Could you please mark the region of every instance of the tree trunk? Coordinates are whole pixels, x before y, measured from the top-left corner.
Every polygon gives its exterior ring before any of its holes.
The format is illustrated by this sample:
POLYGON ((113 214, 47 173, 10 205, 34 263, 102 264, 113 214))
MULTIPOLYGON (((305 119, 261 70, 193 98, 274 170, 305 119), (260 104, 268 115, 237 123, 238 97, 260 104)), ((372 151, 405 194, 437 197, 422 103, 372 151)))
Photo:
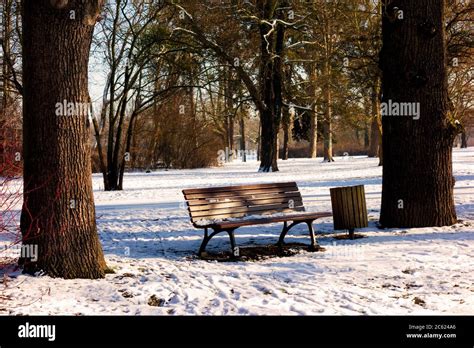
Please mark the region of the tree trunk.
POLYGON ((242 161, 245 162, 247 161, 246 152, 246 141, 245 122, 245 112, 242 111, 241 113, 240 122, 240 148, 242 155, 242 161))
POLYGON ((31 273, 42 270, 51 277, 76 278, 99 278, 104 276, 106 266, 96 227, 91 175, 90 126, 86 112, 75 110, 66 114, 58 109, 57 103, 88 103, 88 65, 89 53, 95 21, 99 13, 99 1, 70 1, 65 11, 51 7, 49 0, 24 0, 23 5, 23 69, 24 97, 23 105, 24 187, 24 200, 21 217, 22 243, 38 250, 37 259, 20 258, 20 263, 26 272, 31 273), (70 20, 70 10, 75 12, 77 20, 70 20))
POLYGON ((457 221, 453 196, 454 179, 452 172, 452 147, 457 131, 449 117, 450 112, 448 98, 446 62, 446 45, 444 23, 445 1, 435 0, 419 0, 415 1, 401 0, 390 1, 384 0, 383 43, 380 59, 383 76, 382 84, 383 94, 382 103, 413 103, 412 110, 419 106, 419 114, 415 111, 406 116, 387 116, 383 113, 383 152, 384 156, 382 202, 380 222, 385 227, 419 227, 452 225, 457 221))
POLYGON ((227 116, 227 127, 226 132, 227 146, 228 150, 231 155, 228 159, 229 162, 232 162, 234 157, 234 120, 233 115, 229 113, 227 116))
POLYGON ((370 142, 368 152, 368 157, 376 157, 380 155, 381 149, 381 133, 380 100, 380 86, 378 80, 373 87, 372 96, 372 116, 370 132, 370 142))
POLYGON ((364 147, 366 150, 369 146, 370 139, 369 136, 369 127, 368 123, 366 123, 364 129, 364 147))
MULTIPOLYGON (((129 123, 127 131, 127 135, 125 149, 125 154, 131 154, 132 146, 132 141, 134 137, 134 131, 136 120, 138 116, 139 115, 135 112, 134 112, 131 117, 129 123)), ((123 182, 126 164, 126 160, 125 156, 124 156, 121 161, 120 165, 119 182, 118 186, 119 190, 123 190, 123 182)))
POLYGON ((10 57, 11 38, 12 14, 12 8, 13 0, 5 0, 2 7, 3 13, 3 34, 2 32, 3 39, 2 46, 3 50, 2 71, 3 78, 2 85, 2 109, 6 116, 7 111, 10 101, 10 83, 9 81, 11 72, 10 67, 7 61, 8 57, 10 57))
POLYGON ((284 160, 288 160, 289 156, 289 146, 291 138, 293 118, 293 114, 295 110, 290 101, 293 99, 291 86, 292 84, 292 71, 291 66, 286 66, 286 69, 284 69, 284 75, 285 81, 284 83, 286 88, 283 88, 284 93, 283 96, 287 102, 288 105, 282 108, 282 119, 283 141, 282 154, 281 158, 284 160))
POLYGON ((332 116, 331 103, 332 103, 330 86, 327 86, 325 93, 325 114, 323 124, 323 128, 324 158, 323 162, 334 162, 333 156, 332 147, 332 119, 331 121, 332 116))
POLYGON ((112 164, 108 165, 107 176, 107 180, 104 180, 104 190, 107 191, 112 191, 119 190, 118 182, 119 174, 119 169, 113 165, 113 161, 112 164))
POLYGON ((226 131, 226 143, 228 150, 232 155, 227 159, 231 162, 233 160, 234 142, 234 121, 233 92, 232 77, 232 73, 230 69, 226 67, 224 72, 225 80, 225 111, 226 117, 225 121, 226 131))
POLYGON ((262 149, 261 142, 261 116, 260 119, 258 131, 258 135, 256 140, 257 146, 257 161, 260 161, 261 159, 261 147, 262 149))
POLYGON ((277 134, 275 140, 275 150, 276 148, 275 155, 275 162, 279 159, 280 151, 280 142, 279 131, 277 131, 277 134))
POLYGON ((262 124, 261 131, 261 146, 260 153, 261 151, 260 160, 261 162, 259 172, 269 172, 278 171, 276 159, 276 143, 277 131, 275 128, 274 115, 271 109, 272 108, 268 108, 261 113, 261 120, 262 124))
POLYGON ((309 154, 310 158, 317 158, 317 130, 318 126, 317 111, 317 105, 316 101, 317 97, 316 80, 316 64, 312 64, 315 65, 311 67, 310 82, 310 96, 315 99, 312 104, 312 110, 310 113, 310 137, 309 154))
POLYGON ((376 115, 373 115, 371 120, 370 133, 370 138, 368 152, 368 157, 377 157, 379 153, 379 148, 380 136, 378 120, 376 115))
POLYGON ((122 138, 124 131, 124 125, 126 113, 126 102, 125 102, 128 98, 128 92, 125 92, 124 94, 122 106, 119 113, 119 118, 117 126, 116 134, 116 138, 114 144, 113 158, 111 163, 108 163, 109 167, 109 172, 112 174, 109 178, 109 190, 122 190, 121 184, 122 166, 124 159, 125 151, 123 150, 124 146, 122 138))
POLYGON ((461 133, 461 148, 466 148, 468 147, 467 140, 467 136, 466 129, 463 129, 461 133))
POLYGON ((311 119, 310 124, 310 136, 309 153, 309 157, 312 158, 316 158, 317 156, 317 114, 315 110, 313 110, 310 114, 311 119))
POLYGON ((326 17, 326 13, 324 13, 325 20, 324 23, 324 41, 325 45, 324 56, 324 90, 324 103, 325 105, 323 125, 323 162, 333 162, 332 141, 332 87, 331 78, 332 80, 331 58, 333 54, 332 45, 333 36, 332 33, 331 19, 326 17))
MULTIPOLYGON (((99 161, 100 169, 103 175, 104 189, 109 186, 108 185, 107 166, 105 161, 104 154, 102 146, 100 130, 100 127, 98 122, 95 116, 93 108, 91 103, 90 107, 91 111, 91 116, 93 124, 94 130, 94 136, 96 140, 97 146, 97 150, 99 161)), ((102 113, 106 113, 106 108, 103 107, 102 112, 102 113)))
MULTIPOLYGON (((108 168, 108 186, 105 191, 122 190, 121 179, 123 179, 122 169, 124 152, 123 150, 124 146, 122 138, 124 134, 124 126, 127 110, 127 104, 129 92, 131 88, 130 78, 131 80, 131 72, 128 66, 125 68, 124 87, 123 95, 118 105, 118 114, 113 117, 117 119, 116 127, 117 125, 116 132, 113 126, 111 131, 115 132, 115 138, 108 146, 112 148, 111 153, 111 161, 108 160, 107 164, 108 168)), ((110 109, 113 109, 111 105, 115 104, 111 98, 110 109)))
POLYGON ((283 140, 282 159, 284 160, 288 160, 289 152, 289 144, 291 133, 291 125, 293 121, 292 118, 292 114, 289 109, 290 108, 286 107, 282 110, 284 110, 282 126, 283 130, 283 140))
POLYGON ((377 166, 383 166, 383 146, 379 146, 378 156, 379 158, 379 165, 377 166))
MULTIPOLYGON (((278 171, 277 161, 278 151, 278 140, 277 140, 281 119, 282 95, 282 87, 283 75, 282 64, 284 41, 284 26, 279 23, 275 24, 277 30, 273 30, 267 23, 262 22, 259 27, 260 31, 261 53, 260 70, 260 74, 263 102, 264 107, 260 109, 261 123, 261 160, 259 172, 274 172, 278 171)), ((274 19, 276 4, 274 0, 259 1, 258 3, 265 19, 274 19)), ((281 13, 277 16, 282 17, 281 13)))

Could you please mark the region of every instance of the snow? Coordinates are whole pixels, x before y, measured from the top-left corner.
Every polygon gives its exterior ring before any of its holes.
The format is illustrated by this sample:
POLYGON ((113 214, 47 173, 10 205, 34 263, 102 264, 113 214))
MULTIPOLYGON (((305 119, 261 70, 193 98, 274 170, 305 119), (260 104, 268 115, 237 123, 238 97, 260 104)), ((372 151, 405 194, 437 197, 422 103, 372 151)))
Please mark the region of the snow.
MULTIPOLYGON (((406 314, 474 314, 474 148, 454 150, 453 166, 456 179, 455 200, 459 221, 455 226, 443 227, 381 230, 377 228, 381 195, 381 171, 377 159, 344 156, 331 163, 322 163, 320 159, 295 159, 279 162, 280 172, 259 173, 256 160, 246 163, 234 162, 218 168, 190 170, 175 170, 126 174, 124 192, 102 192, 101 175, 93 175, 98 227, 108 265, 117 272, 99 280, 73 280, 53 279, 47 276, 33 277, 14 272, 7 273, 0 285, 0 314, 133 315, 255 315, 406 314), (300 252, 294 256, 243 262, 221 262, 200 260, 195 255, 204 233, 191 225, 181 190, 187 188, 276 182, 297 181, 308 211, 331 211, 330 187, 364 184, 369 212, 369 227, 356 230, 367 238, 352 240, 335 240, 332 225, 332 217, 316 220, 319 243, 326 248, 325 252, 300 252), (152 306, 147 303, 152 295, 163 300, 162 306, 152 306), (422 299, 425 303, 415 304, 415 298, 422 299)), ((236 233, 237 245, 242 246, 276 243, 282 224, 241 227, 236 233)), ((229 248, 228 236, 223 234, 215 237, 208 246, 212 251, 229 248)), ((289 235, 287 241, 309 242, 304 226, 297 226, 289 235)), ((8 245, 10 236, 0 236, 0 249, 8 245)))

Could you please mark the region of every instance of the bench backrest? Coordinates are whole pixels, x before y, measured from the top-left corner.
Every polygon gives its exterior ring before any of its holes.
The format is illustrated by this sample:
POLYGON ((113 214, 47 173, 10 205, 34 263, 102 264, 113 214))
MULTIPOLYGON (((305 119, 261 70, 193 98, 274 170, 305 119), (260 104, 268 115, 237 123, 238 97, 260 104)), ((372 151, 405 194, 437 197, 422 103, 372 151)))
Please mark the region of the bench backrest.
POLYGON ((191 189, 183 190, 192 222, 195 223, 201 220, 220 220, 231 217, 235 218, 251 215, 262 215, 283 212, 305 211, 301 195, 295 182, 286 182, 284 183, 258 184, 252 185, 233 186, 191 189))

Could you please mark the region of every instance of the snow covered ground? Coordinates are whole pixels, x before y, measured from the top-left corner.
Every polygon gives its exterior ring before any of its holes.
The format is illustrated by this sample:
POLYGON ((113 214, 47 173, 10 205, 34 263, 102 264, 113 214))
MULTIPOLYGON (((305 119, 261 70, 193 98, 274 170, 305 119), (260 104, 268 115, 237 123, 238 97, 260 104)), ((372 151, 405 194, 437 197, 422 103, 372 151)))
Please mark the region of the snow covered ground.
MULTIPOLYGON (((332 163, 321 163, 321 159, 297 159, 279 162, 280 173, 257 173, 258 162, 228 164, 221 168, 159 171, 147 174, 127 174, 125 180, 125 189, 121 192, 102 192, 101 175, 94 175, 94 182, 98 227, 108 265, 116 271, 101 280, 67 280, 11 274, 0 283, 0 314, 61 314, 84 315, 124 314, 181 315, 223 315, 398 314, 474 314, 474 147, 454 152, 455 198, 459 222, 452 227, 378 230, 377 225, 381 195, 381 170, 376 159, 343 157, 332 163), (369 227, 357 231, 368 237, 351 241, 333 239, 332 218, 319 219, 315 225, 319 234, 319 242, 327 251, 313 253, 302 251, 295 256, 248 262, 220 262, 200 260, 194 256, 202 239, 202 231, 191 227, 181 192, 184 188, 285 181, 297 181, 308 210, 331 211, 329 188, 343 185, 364 184, 369 212, 369 227)), ((281 229, 280 224, 239 228, 236 234, 239 246, 271 244, 276 241, 281 229)), ((298 225, 286 241, 309 242, 304 227, 298 225)), ((209 247, 217 249, 229 248, 228 238, 223 235, 214 238, 209 247)), ((1 249, 10 242, 4 238, 0 238, 1 249)))

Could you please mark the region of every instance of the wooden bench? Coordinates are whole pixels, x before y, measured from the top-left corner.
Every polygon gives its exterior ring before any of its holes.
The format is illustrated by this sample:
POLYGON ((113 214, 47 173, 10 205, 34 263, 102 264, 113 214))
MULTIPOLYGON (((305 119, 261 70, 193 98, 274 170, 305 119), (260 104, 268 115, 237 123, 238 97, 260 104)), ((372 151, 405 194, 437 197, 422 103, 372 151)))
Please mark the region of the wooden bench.
POLYGON ((283 246, 285 236, 291 228, 301 223, 307 224, 311 241, 310 249, 316 250, 317 244, 312 224, 317 218, 332 216, 329 212, 313 213, 305 212, 301 194, 295 182, 264 184, 188 189, 182 191, 186 200, 192 224, 195 228, 204 229, 204 238, 199 250, 199 255, 203 256, 208 243, 217 233, 227 232, 229 236, 233 255, 239 257, 239 250, 236 246, 234 232, 238 227, 283 222, 283 228, 277 246, 283 246), (276 213, 293 213, 291 214, 278 214, 278 216, 264 216, 276 213), (249 217, 255 215, 262 216, 257 218, 249 217), (209 229, 214 230, 209 235, 209 229))

